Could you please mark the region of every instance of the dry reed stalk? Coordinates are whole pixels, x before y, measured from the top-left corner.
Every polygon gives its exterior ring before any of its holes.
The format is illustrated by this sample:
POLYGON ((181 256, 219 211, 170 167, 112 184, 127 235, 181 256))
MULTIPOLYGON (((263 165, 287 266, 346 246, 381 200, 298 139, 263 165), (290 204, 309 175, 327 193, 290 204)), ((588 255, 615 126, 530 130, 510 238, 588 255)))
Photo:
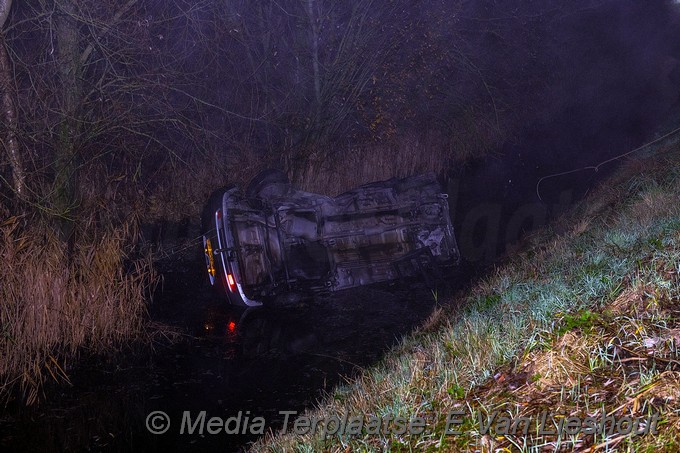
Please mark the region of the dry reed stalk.
POLYGON ((23 392, 29 404, 36 401, 42 385, 48 377, 59 380, 68 378, 62 364, 75 356, 84 349, 96 354, 105 353, 117 348, 125 341, 140 334, 146 310, 146 296, 156 277, 149 257, 133 259, 128 257, 129 245, 134 242, 129 224, 99 234, 93 233, 83 236, 70 255, 64 242, 44 224, 38 223, 22 227, 19 219, 11 218, 0 225, 0 256, 4 264, 0 269, 0 325, 2 332, 0 339, 0 393, 8 396, 17 385, 23 392))

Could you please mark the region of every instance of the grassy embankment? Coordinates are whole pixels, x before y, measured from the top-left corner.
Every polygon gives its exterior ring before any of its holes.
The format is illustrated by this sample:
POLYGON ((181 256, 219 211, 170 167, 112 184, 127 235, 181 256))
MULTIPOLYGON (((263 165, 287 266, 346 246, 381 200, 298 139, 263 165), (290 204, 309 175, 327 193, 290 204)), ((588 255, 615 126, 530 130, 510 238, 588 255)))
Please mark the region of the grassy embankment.
POLYGON ((314 434, 271 436, 252 447, 259 451, 456 451, 461 450, 498 451, 586 450, 591 451, 680 451, 680 181, 680 145, 667 145, 651 156, 637 158, 626 163, 607 183, 547 229, 535 234, 526 247, 468 293, 444 302, 421 328, 353 382, 334 391, 311 415, 318 417, 344 416, 424 418, 426 429, 421 435, 373 434, 345 435, 324 435, 322 428, 314 434), (598 423, 607 416, 606 433, 569 434, 556 428, 569 417, 593 417, 598 423), (611 424, 612 416, 616 422, 627 416, 641 423, 637 429, 652 428, 651 415, 659 412, 658 435, 621 435, 611 424), (501 416, 528 418, 527 435, 521 423, 513 433, 498 423, 501 416), (446 415, 454 410, 460 413, 459 435, 446 435, 446 415), (495 411, 500 414, 487 433, 482 433, 495 411), (542 413, 548 414, 544 432, 539 432, 542 413))

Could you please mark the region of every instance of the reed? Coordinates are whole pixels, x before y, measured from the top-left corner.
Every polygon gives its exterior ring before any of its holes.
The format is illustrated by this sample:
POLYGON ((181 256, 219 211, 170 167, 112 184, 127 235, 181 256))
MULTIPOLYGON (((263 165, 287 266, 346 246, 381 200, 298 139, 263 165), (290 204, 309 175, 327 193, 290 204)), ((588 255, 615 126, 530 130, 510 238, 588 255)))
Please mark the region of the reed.
POLYGON ((0 223, 0 301, 0 396, 7 398, 14 397, 18 388, 29 404, 35 403, 40 397, 42 387, 46 380, 68 381, 67 366, 84 351, 94 354, 107 353, 120 347, 126 342, 142 334, 146 308, 146 301, 156 277, 150 256, 140 255, 135 249, 138 233, 135 220, 127 221, 116 227, 95 227, 95 222, 85 222, 85 231, 71 248, 46 222, 28 222, 26 218, 11 217, 0 223))

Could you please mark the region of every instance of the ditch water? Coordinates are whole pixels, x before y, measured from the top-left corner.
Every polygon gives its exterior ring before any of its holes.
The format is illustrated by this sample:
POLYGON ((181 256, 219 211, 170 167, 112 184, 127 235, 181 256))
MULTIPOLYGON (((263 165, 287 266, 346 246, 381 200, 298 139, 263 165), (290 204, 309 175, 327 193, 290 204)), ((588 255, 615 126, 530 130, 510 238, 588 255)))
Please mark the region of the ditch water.
MULTIPOLYGON (((115 361, 88 360, 69 372, 71 385, 53 385, 46 389, 45 401, 37 407, 27 408, 8 406, 0 417, 0 450, 8 451, 239 451, 260 436, 261 429, 251 421, 261 416, 265 432, 281 430, 286 411, 303 412, 363 368, 378 361, 387 350, 427 318, 437 304, 432 291, 419 283, 369 286, 306 302, 300 306, 286 309, 237 310, 216 299, 205 282, 200 256, 174 263, 163 272, 164 282, 151 307, 151 318, 154 323, 173 327, 168 335, 180 335, 179 341, 169 341, 158 334, 152 351, 121 354, 115 361), (233 420, 229 427, 239 426, 239 434, 209 434, 207 430, 188 432, 200 415, 205 410, 207 420, 214 416, 226 420, 241 413, 240 421, 233 420), (147 415, 160 410, 169 415, 170 427, 166 433, 154 436, 146 427, 147 415), (179 434, 185 410, 191 414, 183 434, 179 434)), ((451 275, 452 281, 464 282, 464 277, 451 275)))

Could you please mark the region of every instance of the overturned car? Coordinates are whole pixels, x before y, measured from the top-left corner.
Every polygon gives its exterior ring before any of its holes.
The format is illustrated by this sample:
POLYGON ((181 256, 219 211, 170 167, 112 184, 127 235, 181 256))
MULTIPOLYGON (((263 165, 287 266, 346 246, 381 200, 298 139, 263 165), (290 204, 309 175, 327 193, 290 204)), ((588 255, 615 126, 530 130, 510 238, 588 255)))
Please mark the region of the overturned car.
POLYGON ((253 179, 244 192, 233 186, 226 187, 214 192, 209 199, 202 216, 204 255, 210 283, 233 304, 255 306, 283 299, 291 295, 332 291, 430 273, 458 263, 459 254, 450 218, 447 198, 433 174, 371 183, 334 197, 330 197, 306 192, 293 188, 283 172, 268 169, 253 179))

